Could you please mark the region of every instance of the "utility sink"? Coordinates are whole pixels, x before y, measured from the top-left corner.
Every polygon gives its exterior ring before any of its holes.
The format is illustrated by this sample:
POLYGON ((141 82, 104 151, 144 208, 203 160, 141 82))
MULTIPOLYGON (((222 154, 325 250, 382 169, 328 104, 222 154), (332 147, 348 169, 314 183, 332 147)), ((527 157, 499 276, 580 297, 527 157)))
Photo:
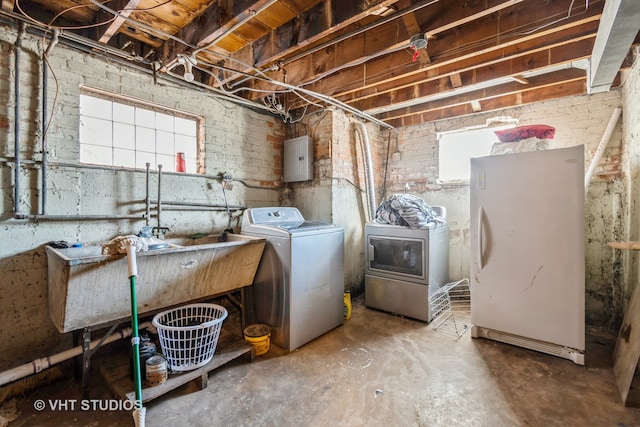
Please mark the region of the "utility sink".
MULTIPOLYGON (((173 306, 224 294, 251 285, 264 249, 266 239, 238 234, 228 234, 222 240, 219 235, 209 235, 198 238, 183 236, 164 239, 168 247, 136 253, 138 271, 137 286, 138 313, 142 315, 173 306)), ((58 330, 63 333, 83 328, 104 325, 120 320, 126 320, 130 315, 130 285, 126 255, 101 255, 101 245, 90 245, 77 248, 58 249, 45 245, 48 263, 48 281, 50 317, 58 330)))

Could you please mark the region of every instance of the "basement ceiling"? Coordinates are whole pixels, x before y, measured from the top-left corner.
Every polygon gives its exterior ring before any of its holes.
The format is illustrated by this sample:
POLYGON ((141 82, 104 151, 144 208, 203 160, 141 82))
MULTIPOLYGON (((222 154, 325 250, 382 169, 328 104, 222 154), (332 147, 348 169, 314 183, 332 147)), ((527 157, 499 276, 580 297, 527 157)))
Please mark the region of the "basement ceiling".
MULTIPOLYGON (((90 46, 105 46, 104 53, 115 54, 157 72, 191 80, 188 84, 271 109, 288 122, 295 122, 308 113, 334 105, 391 128, 588 93, 587 70, 605 8, 605 0, 167 0, 2 0, 3 14, 41 28, 91 41, 90 46)), ((625 31, 628 46, 623 46, 621 59, 616 64, 610 87, 620 85, 619 69, 630 66, 630 46, 638 41, 637 27, 625 31)), ((617 20, 611 27, 623 27, 617 20)))

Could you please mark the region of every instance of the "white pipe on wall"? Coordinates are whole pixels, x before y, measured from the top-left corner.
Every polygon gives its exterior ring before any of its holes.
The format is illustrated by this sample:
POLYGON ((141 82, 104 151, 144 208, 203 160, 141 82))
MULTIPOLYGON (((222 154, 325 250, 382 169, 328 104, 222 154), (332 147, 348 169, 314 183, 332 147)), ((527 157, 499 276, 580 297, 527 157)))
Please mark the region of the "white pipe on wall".
MULTIPOLYGON (((38 373, 54 365, 80 355, 83 353, 83 346, 78 346, 63 352, 47 357, 34 360, 31 362, 0 373, 0 386, 4 385, 30 375, 38 373)), ((101 344, 107 344, 131 336, 132 328, 128 327, 110 335, 101 344)), ((94 350, 102 339, 97 339, 90 342, 90 349, 94 350)), ((138 326, 140 330, 152 327, 152 322, 146 322, 138 326)))
POLYGON ((616 107, 613 112, 603 135, 597 148, 593 158, 585 175, 585 192, 587 191, 590 181, 597 167, 604 152, 619 118, 621 113, 621 108, 616 107))

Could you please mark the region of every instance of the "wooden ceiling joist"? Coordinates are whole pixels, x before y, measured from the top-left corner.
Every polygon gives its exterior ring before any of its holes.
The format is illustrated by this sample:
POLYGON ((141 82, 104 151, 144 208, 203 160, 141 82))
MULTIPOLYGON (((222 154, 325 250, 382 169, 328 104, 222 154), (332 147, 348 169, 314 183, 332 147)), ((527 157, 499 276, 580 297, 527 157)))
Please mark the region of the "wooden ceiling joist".
POLYGON ((353 107, 364 110, 374 109, 380 102, 380 97, 388 97, 389 104, 396 104, 422 97, 438 94, 443 87, 448 90, 462 86, 487 83, 494 79, 506 76, 520 75, 530 72, 585 59, 589 54, 593 45, 593 37, 570 44, 563 44, 552 49, 542 50, 512 58, 508 58, 500 62, 495 62, 477 67, 469 68, 460 73, 446 74, 441 74, 442 77, 434 77, 422 80, 413 85, 403 86, 387 91, 380 92, 377 96, 371 96, 357 100, 349 100, 339 97, 340 101, 347 102, 353 107), (452 84, 451 77, 457 75, 460 81, 458 86, 452 84))
MULTIPOLYGON (((328 79, 332 81, 343 80, 339 74, 327 75, 334 69, 341 69, 347 64, 363 64, 366 60, 367 64, 356 67, 356 73, 369 67, 373 63, 385 61, 392 57, 391 61, 398 60, 408 68, 415 70, 420 70, 420 62, 412 62, 412 53, 407 50, 397 50, 405 45, 408 49, 410 39, 414 34, 408 33, 407 27, 395 21, 376 27, 375 36, 368 32, 356 35, 334 45, 330 48, 307 55, 293 62, 287 62, 285 66, 289 82, 293 84, 302 84, 323 76, 323 80, 328 79), (367 60, 378 56, 380 52, 391 52, 380 60, 367 60)), ((476 3, 470 7, 461 7, 459 2, 451 0, 442 0, 434 5, 419 10, 431 22, 437 22, 440 26, 424 30, 430 34, 439 34, 442 27, 448 29, 487 16, 487 9, 494 13, 502 7, 508 7, 513 5, 513 0, 492 0, 476 3), (447 12, 444 17, 438 13, 443 7, 448 7, 447 12)), ((254 87, 261 90, 268 89, 268 83, 256 81, 254 87)), ((433 62, 433 51, 427 46, 429 56, 433 62)), ((494 28, 496 23, 491 23, 494 28)))
MULTIPOLYGON (((481 102, 483 112, 502 110, 516 106, 536 102, 540 102, 570 96, 583 94, 586 86, 586 77, 555 82, 535 88, 530 91, 514 91, 503 93, 496 90, 496 95, 483 97, 476 100, 481 102)), ((444 101, 435 102, 425 106, 422 110, 417 110, 393 117, 387 118, 383 120, 390 125, 396 127, 409 126, 437 120, 441 120, 465 115, 474 114, 470 99, 467 103, 459 102, 448 104, 444 101)))
POLYGON ((109 7, 115 10, 119 13, 107 28, 101 31, 97 40, 101 43, 108 43, 111 39, 119 30, 122 25, 126 22, 125 18, 129 17, 135 10, 138 6, 141 0, 117 0, 109 3, 109 7))
POLYGON ((568 45, 586 40, 593 40, 598 27, 598 17, 594 16, 559 28, 538 33, 537 37, 529 37, 525 40, 509 41, 484 50, 475 54, 469 54, 444 60, 435 61, 417 72, 397 73, 394 77, 383 80, 377 80, 372 77, 367 78, 371 83, 364 85, 358 85, 356 90, 351 90, 343 85, 335 94, 327 85, 333 83, 328 81, 320 82, 312 87, 315 91, 327 91, 342 99, 355 100, 372 96, 376 96, 380 93, 418 83, 437 77, 502 62, 506 60, 513 60, 538 52, 556 48, 563 45, 568 45))
POLYGON ((186 44, 180 43, 173 39, 167 40, 159 49, 157 59, 164 63, 170 63, 180 54, 190 51, 189 45, 200 47, 204 47, 221 37, 235 25, 239 22, 255 15, 255 11, 262 8, 272 1, 270 0, 234 0, 230 2, 232 10, 226 10, 221 3, 215 2, 183 28, 175 35, 177 39, 183 40, 186 44))

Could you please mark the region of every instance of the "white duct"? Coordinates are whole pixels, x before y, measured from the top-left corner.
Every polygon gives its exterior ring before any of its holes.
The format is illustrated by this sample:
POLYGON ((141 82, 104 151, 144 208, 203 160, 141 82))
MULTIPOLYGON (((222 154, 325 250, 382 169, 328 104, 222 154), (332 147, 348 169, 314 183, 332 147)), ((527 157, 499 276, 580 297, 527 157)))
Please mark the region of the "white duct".
POLYGON ((362 122, 356 121, 354 123, 356 127, 356 134, 359 134, 363 146, 364 156, 363 162, 365 171, 366 193, 368 203, 369 219, 371 222, 375 217, 377 206, 374 183, 373 170, 370 145, 368 134, 365 124, 362 122))
MULTIPOLYGON (((83 353, 83 346, 78 346, 63 352, 43 358, 37 359, 25 364, 1 373, 0 374, 0 386, 4 385, 30 375, 38 373, 46 369, 59 363, 80 355, 83 353)), ((105 339, 101 344, 106 344, 131 336, 132 328, 128 327, 112 334, 105 339)), ((97 339, 90 342, 90 349, 94 350, 102 339, 97 339)), ((145 322, 139 326, 139 329, 152 328, 151 322, 145 322)))

